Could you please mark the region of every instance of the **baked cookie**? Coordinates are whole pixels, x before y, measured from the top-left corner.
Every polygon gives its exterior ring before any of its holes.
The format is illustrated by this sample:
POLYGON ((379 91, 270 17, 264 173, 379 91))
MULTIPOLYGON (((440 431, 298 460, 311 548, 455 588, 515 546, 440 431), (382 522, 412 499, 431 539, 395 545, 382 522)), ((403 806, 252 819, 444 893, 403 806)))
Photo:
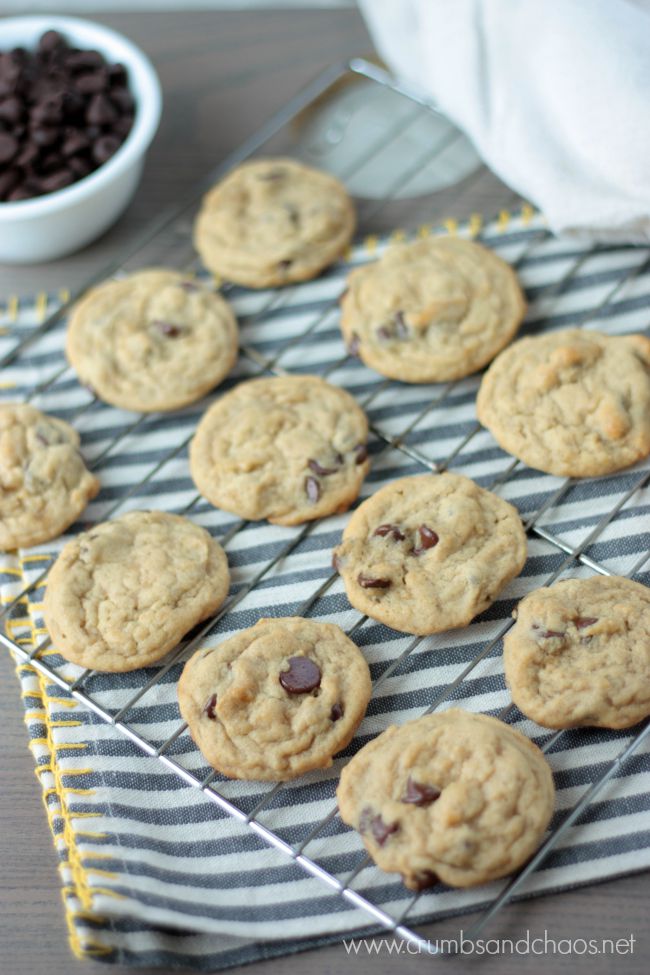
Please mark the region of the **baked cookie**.
POLYGON ((541 751, 520 733, 493 717, 452 709, 413 720, 400 727, 392 726, 361 749, 342 771, 337 797, 342 820, 359 831, 370 855, 384 871, 401 873, 406 886, 418 891, 441 881, 455 887, 472 887, 512 873, 534 853, 551 819, 554 803, 554 785, 551 771, 541 751))
POLYGON ((334 551, 333 563, 342 576, 350 603, 359 611, 401 632, 424 635, 466 625, 478 614, 486 609, 505 585, 521 571, 526 558, 526 537, 517 509, 464 476, 448 473, 419 475, 393 481, 363 502, 350 518, 338 547, 334 551))
POLYGON ((67 357, 82 382, 107 403, 129 410, 147 412, 172 410, 196 401, 220 383, 232 368, 237 358, 238 336, 236 321, 229 305, 216 293, 197 279, 167 269, 147 269, 117 280, 106 281, 90 291, 74 308, 68 327, 66 345, 67 357))
POLYGON ((522 600, 514 614, 517 622, 504 638, 504 662, 506 679, 515 703, 524 714, 542 726, 559 729, 590 726, 618 729, 631 727, 650 714, 650 588, 625 578, 596 576, 586 579, 570 579, 532 592, 522 600))
POLYGON ((229 575, 226 557, 221 547, 206 531, 186 518, 157 511, 135 511, 99 525, 75 538, 64 547, 48 576, 44 605, 45 622, 55 648, 69 661, 102 672, 131 671, 155 662, 176 646, 187 632, 218 609, 228 593, 229 575))
POLYGON ((46 542, 60 535, 74 522, 100 488, 100 481, 88 471, 79 452, 80 438, 76 431, 64 421, 44 414, 29 404, 9 403, 0 405, 0 550, 5 551, 46 542))
POLYGON ((214 768, 231 778, 278 781, 292 779, 312 769, 331 766, 333 756, 348 744, 364 715, 372 691, 368 665, 358 648, 336 625, 299 618, 264 619, 215 647, 200 650, 187 662, 177 688, 181 713, 199 749, 214 768))
POLYGON ((468 376, 485 366, 514 336, 525 314, 526 304, 515 273, 508 264, 491 251, 473 242, 454 237, 435 237, 390 247, 379 260, 352 271, 341 304, 341 327, 347 346, 369 366, 385 376, 411 383, 446 381, 468 376))
POLYGON ((206 267, 230 281, 253 288, 281 285, 312 278, 342 255, 352 238, 355 227, 355 214, 353 205, 343 185, 333 176, 290 159, 279 158, 250 161, 239 166, 205 196, 195 224, 194 237, 195 245, 206 267))
POLYGON ((519 340, 498 356, 483 378, 477 400, 478 419, 490 431, 501 447, 531 467, 558 476, 580 477, 604 474, 627 467, 650 453, 650 340, 641 335, 610 336, 594 331, 568 329, 519 340))
POLYGON ((364 412, 347 392, 315 376, 289 376, 251 380, 240 384, 215 402, 202 418, 190 446, 191 473, 198 490, 215 506, 250 520, 266 519, 275 524, 293 525, 346 510, 357 496, 369 466, 366 444, 368 425, 364 412))

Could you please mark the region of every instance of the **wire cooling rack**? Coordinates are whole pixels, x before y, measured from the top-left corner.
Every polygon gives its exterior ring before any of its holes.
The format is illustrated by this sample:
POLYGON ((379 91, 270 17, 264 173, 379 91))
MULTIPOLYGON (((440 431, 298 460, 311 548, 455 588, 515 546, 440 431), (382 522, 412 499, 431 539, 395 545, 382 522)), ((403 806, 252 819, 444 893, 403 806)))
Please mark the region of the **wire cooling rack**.
MULTIPOLYGON (((336 805, 294 846, 260 821, 260 814, 286 786, 283 782, 269 788, 250 810, 225 796, 214 771, 202 777, 187 769, 171 754, 174 743, 188 731, 183 722, 160 744, 150 740, 128 722, 137 704, 181 660, 190 655, 224 618, 297 548, 314 528, 313 522, 297 530, 212 619, 207 621, 137 688, 116 712, 103 707, 87 689, 94 672, 86 671, 72 681, 42 656, 51 641, 47 638, 30 651, 2 633, 0 640, 22 662, 28 663, 190 785, 201 791, 208 799, 354 907, 362 909, 370 921, 417 945, 420 952, 436 950, 408 922, 421 895, 415 893, 399 916, 393 916, 355 888, 355 879, 371 862, 363 853, 354 869, 341 879, 325 869, 308 848, 337 815, 336 805)), ((157 260, 189 270, 198 268, 191 250, 190 228, 193 209, 202 192, 230 167, 263 149, 267 153, 285 150, 287 142, 295 152, 295 124, 301 113, 316 103, 336 83, 361 78, 388 91, 406 105, 377 138, 356 149, 348 177, 383 151, 431 107, 370 63, 357 59, 345 65, 328 70, 294 99, 204 181, 192 199, 166 213, 141 238, 125 260, 105 270, 42 323, 22 336, 0 363, 0 368, 16 364, 27 349, 45 340, 79 295, 98 279, 149 263, 153 247, 157 260)), ((610 569, 589 552, 627 502, 650 482, 650 469, 625 479, 626 488, 618 493, 615 503, 576 546, 541 523, 543 517, 559 505, 575 483, 567 479, 552 491, 524 523, 530 537, 545 540, 561 558, 543 584, 550 585, 571 565, 581 565, 590 571, 608 576, 610 569)), ((522 870, 508 881, 465 937, 477 937, 489 921, 519 891, 530 874, 537 869, 631 755, 650 734, 650 724, 645 724, 593 781, 522 870)), ((396 450, 422 471, 441 472, 455 462, 482 430, 476 422, 443 460, 433 462, 410 435, 426 415, 450 402, 456 383, 434 387, 427 403, 398 432, 374 421, 371 425, 374 461, 387 450, 396 450)), ((257 345, 244 343, 240 349, 255 374, 285 374, 280 361, 292 348, 298 355, 336 303, 336 298, 310 318, 298 332, 268 354, 257 345)), ((452 131, 436 144, 407 159, 400 171, 396 172, 384 197, 362 207, 362 229, 372 228, 372 221, 422 169, 443 154, 457 136, 452 131)), ((511 623, 509 618, 455 677, 439 691, 424 713, 431 712, 447 701, 482 661, 491 655, 511 623)), ((605 311, 634 277, 649 271, 650 257, 624 269, 575 324, 584 324, 605 311)), ((185 450, 192 436, 187 436, 174 443, 139 480, 102 512, 102 521, 114 514, 167 464, 185 450)), ((563 274, 543 290, 545 299, 564 295, 580 269, 600 248, 578 251, 563 274)), ((92 462, 95 471, 108 461, 119 443, 137 433, 150 414, 142 414, 118 429, 92 462)), ((373 694, 422 643, 423 638, 404 638, 403 647, 374 682, 373 694)), ((528 236, 513 263, 516 267, 530 260, 551 238, 544 228, 528 236)), ((48 392, 69 370, 60 356, 49 377, 27 392, 30 401, 48 392)), ((337 577, 332 572, 291 615, 306 615, 328 591, 337 577)), ((271 292, 248 317, 248 323, 261 320, 281 304, 283 292, 271 292)), ((395 383, 378 377, 361 402, 366 408, 395 383)), ((521 465, 515 459, 487 486, 495 490, 505 485, 521 465)), ((47 568, 2 611, 4 617, 47 577, 47 568)), ((642 552, 628 571, 630 578, 638 574, 650 558, 650 551, 642 552)), ((220 540, 226 547, 246 523, 236 522, 220 540)), ((318 372, 328 377, 350 357, 344 355, 318 372)), ((78 419, 98 402, 91 393, 90 398, 69 419, 78 419)), ((557 732, 544 741, 543 750, 549 751, 564 732, 557 732)), ((502 720, 512 716, 515 705, 509 704, 497 714, 502 720)), ((367 619, 361 616, 348 632, 352 637, 367 619)), ((188 514, 201 500, 197 494, 183 510, 188 514)), ((481 239, 481 231, 475 225, 473 237, 481 239)))

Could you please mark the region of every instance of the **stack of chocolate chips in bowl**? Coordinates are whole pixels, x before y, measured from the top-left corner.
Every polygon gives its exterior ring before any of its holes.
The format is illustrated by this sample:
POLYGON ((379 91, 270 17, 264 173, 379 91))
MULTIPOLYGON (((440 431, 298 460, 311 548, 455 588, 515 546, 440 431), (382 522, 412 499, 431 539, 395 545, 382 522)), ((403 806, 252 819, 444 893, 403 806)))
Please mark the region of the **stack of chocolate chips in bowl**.
POLYGON ((134 100, 128 87, 126 70, 121 63, 110 64, 98 51, 71 47, 60 33, 50 30, 42 35, 35 51, 18 48, 0 53, 0 201, 12 202, 29 199, 59 190, 83 178, 107 161, 123 143, 132 127, 134 115, 134 100))

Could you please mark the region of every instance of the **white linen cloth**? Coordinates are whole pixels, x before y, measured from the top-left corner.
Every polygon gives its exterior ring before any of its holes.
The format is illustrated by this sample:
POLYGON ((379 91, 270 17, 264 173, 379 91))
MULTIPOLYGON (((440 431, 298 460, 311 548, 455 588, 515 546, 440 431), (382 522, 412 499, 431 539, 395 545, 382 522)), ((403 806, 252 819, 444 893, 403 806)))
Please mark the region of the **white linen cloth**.
POLYGON ((553 231, 592 240, 650 242, 650 0, 401 0, 358 0, 380 54, 396 74, 425 93, 470 137, 485 162, 509 185, 541 209, 553 231))

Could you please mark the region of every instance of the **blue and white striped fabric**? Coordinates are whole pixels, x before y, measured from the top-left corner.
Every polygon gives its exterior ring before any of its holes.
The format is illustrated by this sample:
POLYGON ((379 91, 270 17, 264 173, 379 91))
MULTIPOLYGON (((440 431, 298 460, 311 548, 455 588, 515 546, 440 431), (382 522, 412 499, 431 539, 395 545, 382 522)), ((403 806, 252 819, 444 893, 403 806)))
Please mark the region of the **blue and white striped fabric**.
MULTIPOLYGON (((528 564, 492 607, 467 628, 416 640, 361 617, 349 605, 339 578, 331 578, 330 556, 346 521, 345 514, 299 528, 243 523, 197 499, 189 474, 186 444, 211 398, 173 414, 138 417, 94 401, 67 370, 33 400, 38 407, 70 420, 80 432, 85 459, 96 466, 103 488, 72 531, 129 509, 152 507, 187 514, 224 541, 232 572, 232 606, 203 641, 211 646, 261 617, 307 614, 348 629, 368 659, 376 685, 370 707, 353 743, 329 770, 312 773, 279 788, 255 818, 296 848, 331 810, 339 771, 353 752, 389 725, 416 717, 436 702, 496 714, 508 704, 498 636, 518 599, 557 573, 563 578, 607 570, 650 583, 650 563, 640 563, 650 548, 650 460, 613 476, 567 483, 513 463, 485 430, 475 428, 476 378, 438 386, 412 386, 386 381, 345 354, 338 328, 336 302, 349 266, 370 260, 391 241, 356 247, 348 260, 319 280, 273 293, 228 292, 240 319, 244 349, 235 373, 216 395, 271 362, 275 369, 324 375, 356 396, 370 416, 372 466, 362 498, 396 477, 432 470, 445 462, 515 504, 526 521, 539 514, 530 533, 528 564), (459 676, 482 650, 486 654, 462 681, 459 676), (583 560, 566 558, 579 545, 583 560)), ((206 971, 300 949, 371 925, 372 919, 225 812, 170 768, 143 750, 24 662, 19 669, 31 740, 58 849, 72 943, 75 953, 128 964, 190 965, 206 971)), ((647 330, 650 318, 650 271, 645 250, 631 248, 584 250, 574 242, 549 238, 540 219, 527 215, 487 226, 480 238, 517 266, 530 303, 524 333, 577 324, 614 333, 647 330)), ((650 750, 646 739, 527 881, 521 893, 555 890, 650 866, 650 750)), ((542 746, 554 740, 548 754, 558 787, 555 827, 636 733, 581 729, 553 736, 512 709, 505 718, 542 746)), ((177 662, 123 716, 130 728, 157 749, 181 726, 175 690, 182 663, 177 662)), ((32 344, 1 376, 2 399, 21 399, 62 368, 63 322, 32 344)), ((341 880, 364 860, 360 839, 334 816, 305 848, 305 854, 341 880)), ((408 924, 490 903, 503 882, 471 890, 433 889, 416 899, 408 924)), ((1 557, 2 601, 6 604, 44 571, 65 541, 1 557)), ((123 675, 90 675, 80 686, 98 705, 115 715, 157 672, 154 668, 123 675)), ((353 889, 397 917, 412 898, 396 878, 367 864, 353 880, 353 889)), ((27 651, 45 638, 41 611, 44 585, 40 584, 13 610, 9 631, 27 651)), ((269 784, 228 781, 217 776, 212 786, 249 815, 269 791, 269 784)), ((201 780, 210 772, 185 730, 164 754, 201 780)), ((0 337, 0 356, 36 325, 27 312, 0 337)), ((82 673, 48 646, 42 660, 72 682, 82 673)))

